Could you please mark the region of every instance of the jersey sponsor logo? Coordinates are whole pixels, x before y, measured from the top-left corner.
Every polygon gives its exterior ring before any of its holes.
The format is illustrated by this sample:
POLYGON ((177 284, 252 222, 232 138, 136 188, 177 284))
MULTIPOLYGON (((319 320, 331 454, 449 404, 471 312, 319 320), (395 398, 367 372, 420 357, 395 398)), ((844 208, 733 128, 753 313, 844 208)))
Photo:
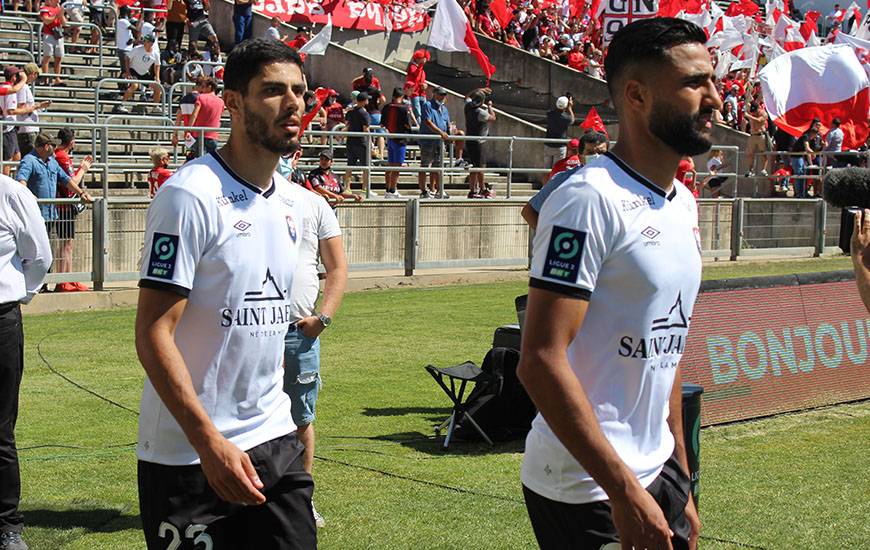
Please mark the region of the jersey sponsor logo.
POLYGON ((175 262, 177 256, 180 236, 156 232, 153 235, 148 268, 147 275, 153 277, 171 280, 174 274, 175 262))
POLYGON ((234 228, 240 232, 244 232, 249 228, 250 228, 252 224, 243 220, 239 220, 236 224, 233 225, 234 228))
POLYGON ((574 283, 577 279, 587 233, 585 232, 559 226, 553 226, 551 238, 547 251, 543 272, 544 277, 574 283))
POLYGON ((249 196, 246 190, 242 189, 239 193, 232 192, 227 195, 219 196, 216 198, 216 202, 219 207, 227 206, 228 205, 249 200, 249 196))
MULTIPOLYGON (((629 335, 623 335, 619 341, 618 356, 647 360, 669 355, 681 355, 685 349, 689 323, 691 318, 684 313, 680 291, 675 302, 666 315, 653 319, 650 330, 654 335, 647 337, 637 337, 629 335)), ((652 368, 676 368, 677 360, 652 365, 652 368)))
POLYGON ((661 242, 657 240, 661 232, 653 227, 652 226, 648 226, 640 232, 647 240, 643 242, 645 247, 654 247, 661 246, 661 242))
POLYGON ((273 302, 281 302, 277 305, 254 305, 237 308, 223 308, 220 312, 222 327, 227 328, 236 326, 241 327, 280 326, 280 330, 254 330, 249 334, 253 337, 266 337, 279 335, 284 333, 291 319, 290 304, 286 304, 287 289, 281 289, 271 272, 267 267, 265 277, 258 289, 245 292, 243 302, 248 303, 273 302))

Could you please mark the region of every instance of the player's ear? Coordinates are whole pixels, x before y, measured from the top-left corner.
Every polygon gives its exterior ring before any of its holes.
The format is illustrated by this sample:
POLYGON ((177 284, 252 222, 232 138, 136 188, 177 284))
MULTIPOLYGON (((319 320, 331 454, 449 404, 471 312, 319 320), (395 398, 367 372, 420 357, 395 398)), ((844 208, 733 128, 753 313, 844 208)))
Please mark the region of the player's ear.
POLYGON ((641 80, 633 78, 628 78, 622 88, 623 93, 622 98, 622 104, 630 110, 639 111, 644 111, 649 101, 649 89, 641 80))
POLYGON ((242 95, 239 91, 224 89, 223 94, 223 98, 226 108, 230 113, 231 115, 241 112, 242 108, 242 95))

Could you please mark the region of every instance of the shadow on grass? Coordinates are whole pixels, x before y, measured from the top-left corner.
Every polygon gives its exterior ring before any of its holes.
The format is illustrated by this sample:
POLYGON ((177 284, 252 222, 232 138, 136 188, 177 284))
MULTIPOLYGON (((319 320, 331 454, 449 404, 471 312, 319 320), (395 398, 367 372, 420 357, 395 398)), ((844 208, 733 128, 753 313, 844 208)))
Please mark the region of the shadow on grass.
POLYGON ((377 417, 390 417, 410 415, 427 415, 426 422, 441 422, 449 416, 452 410, 448 405, 444 407, 395 407, 375 408, 367 407, 363 409, 362 413, 364 416, 377 417))
POLYGON ((111 533, 134 529, 141 529, 141 521, 139 516, 127 514, 122 510, 90 507, 60 510, 52 509, 39 509, 23 510, 26 527, 67 530, 72 529, 82 529, 92 533, 111 533))
POLYGON ((448 449, 444 449, 444 432, 437 437, 419 432, 401 432, 399 433, 368 437, 372 440, 394 442, 421 453, 433 455, 469 455, 474 456, 522 452, 524 448, 525 437, 521 436, 510 440, 502 441, 495 441, 492 446, 481 440, 470 441, 461 439, 454 434, 448 449))

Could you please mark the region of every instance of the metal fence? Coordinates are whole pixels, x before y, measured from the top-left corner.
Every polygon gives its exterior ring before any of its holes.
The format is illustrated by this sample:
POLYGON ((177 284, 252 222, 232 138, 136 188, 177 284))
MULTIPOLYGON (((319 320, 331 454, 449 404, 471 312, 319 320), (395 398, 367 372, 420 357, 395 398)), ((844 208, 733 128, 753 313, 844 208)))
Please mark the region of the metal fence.
MULTIPOLYGON (((504 265, 528 266, 530 230, 520 216, 523 200, 474 201, 462 199, 447 201, 409 199, 341 204, 337 209, 350 268, 354 270, 402 270, 409 277, 422 268, 466 267, 504 265)), ((731 259, 754 256, 814 256, 840 253, 834 246, 838 238, 840 211, 827 208, 822 200, 707 199, 698 201, 703 257, 731 259)), ((137 281, 144 237, 146 213, 150 200, 141 198, 98 199, 71 220, 75 235, 58 223, 51 224, 51 240, 55 259, 46 283, 91 282, 98 291, 108 282, 137 281)), ((70 199, 39 200, 42 205, 54 204, 68 207, 78 201, 70 199)))

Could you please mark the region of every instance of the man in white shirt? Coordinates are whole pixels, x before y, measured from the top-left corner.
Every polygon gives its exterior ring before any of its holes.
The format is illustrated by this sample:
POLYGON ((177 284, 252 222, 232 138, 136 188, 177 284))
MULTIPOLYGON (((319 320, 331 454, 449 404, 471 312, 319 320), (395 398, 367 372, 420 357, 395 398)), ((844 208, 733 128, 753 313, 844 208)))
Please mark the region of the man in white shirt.
POLYGON ((16 116, 19 122, 27 122, 33 124, 30 126, 20 126, 16 129, 18 133, 17 137, 20 153, 22 157, 27 154, 32 150, 35 137, 39 132, 39 110, 50 106, 51 101, 47 100, 36 104, 30 85, 37 80, 40 74, 39 66, 34 63, 29 63, 22 67, 28 81, 23 88, 17 92, 17 101, 19 108, 24 108, 22 112, 16 116))
POLYGON ((823 161, 831 168, 843 167, 845 164, 835 153, 841 153, 844 139, 844 133, 841 127, 841 120, 838 118, 833 118, 831 124, 831 128, 825 137, 825 141, 824 150, 826 155, 822 156, 823 161))
POLYGON ((121 6, 118 11, 118 18, 116 22, 115 36, 116 38, 116 52, 119 62, 119 66, 121 73, 126 75, 129 70, 129 63, 127 59, 127 55, 132 49, 134 45, 133 30, 133 25, 130 19, 131 15, 129 6, 121 6))
MULTIPOLYGON (((128 68, 125 78, 138 81, 148 81, 153 80, 154 82, 148 85, 153 90, 153 103, 160 105, 163 90, 160 78, 160 59, 159 52, 155 46, 156 38, 151 34, 144 36, 143 44, 135 47, 127 54, 128 68)), ((131 82, 123 96, 122 103, 129 102, 139 87, 139 82, 131 82)), ((127 110, 123 108, 118 110, 123 112, 127 110)))
POLYGON ((139 358, 148 376, 142 396, 138 446, 140 510, 148 549, 199 545, 216 548, 305 549, 316 547, 316 529, 311 507, 313 480, 302 466, 303 446, 297 442, 289 398, 283 391, 282 351, 291 311, 290 297, 303 227, 304 190, 275 173, 279 157, 298 143, 304 80, 299 53, 275 41, 249 40, 235 47, 226 64, 224 98, 232 120, 231 134, 224 148, 185 164, 163 185, 148 209, 136 325, 136 342, 139 358))
POLYGON ((38 291, 52 262, 51 248, 43 219, 35 198, 26 187, 8 177, 0 176, 0 548, 11 550, 26 550, 27 546, 21 538, 24 520, 18 509, 21 491, 20 475, 14 433, 18 409, 18 395, 24 367, 24 345, 20 304, 29 302, 38 291))
MULTIPOLYGON (((320 333, 329 327, 342 299, 347 280, 347 264, 339 225, 333 210, 322 196, 308 191, 306 208, 303 217, 303 229, 298 264, 291 293, 291 323, 285 339, 284 358, 284 390, 290 396, 294 423, 298 428, 297 432, 299 441, 304 445, 303 466, 308 473, 312 473, 315 438, 314 426, 316 402, 320 385, 320 333), (320 288, 318 266, 318 255, 325 268, 325 280, 323 298, 319 310, 316 306, 320 288)), ((318 528, 326 525, 323 518, 313 507, 313 512, 318 528)))
POLYGON ((572 172, 543 204, 535 237, 528 302, 518 374, 539 411, 527 439, 521 475, 527 509, 541 548, 611 548, 684 549, 696 547, 700 524, 689 490, 688 468, 682 434, 680 362, 700 281, 701 263, 697 211, 692 193, 673 177, 681 158, 710 150, 713 111, 721 107, 704 31, 692 23, 672 18, 652 18, 628 24, 613 37, 605 63, 611 97, 619 117, 620 138, 613 150, 572 172))

